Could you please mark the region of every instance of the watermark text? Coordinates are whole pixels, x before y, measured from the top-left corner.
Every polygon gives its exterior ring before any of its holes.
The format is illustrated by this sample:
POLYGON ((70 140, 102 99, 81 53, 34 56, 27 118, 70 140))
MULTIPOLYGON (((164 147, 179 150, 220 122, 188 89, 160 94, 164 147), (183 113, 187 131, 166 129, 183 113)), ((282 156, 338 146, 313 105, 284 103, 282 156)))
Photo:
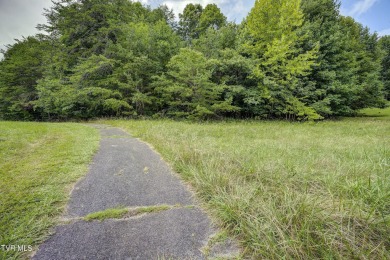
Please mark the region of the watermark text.
POLYGON ((29 252, 33 251, 33 249, 31 245, 0 245, 0 250, 3 251, 8 251, 25 252, 29 252))

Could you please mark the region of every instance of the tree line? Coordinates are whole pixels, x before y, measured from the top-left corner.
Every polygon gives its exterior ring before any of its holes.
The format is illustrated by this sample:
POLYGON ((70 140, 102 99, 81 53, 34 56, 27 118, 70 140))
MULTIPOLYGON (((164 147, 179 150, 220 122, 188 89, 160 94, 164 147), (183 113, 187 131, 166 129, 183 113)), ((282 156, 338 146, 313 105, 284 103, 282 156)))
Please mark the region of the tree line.
POLYGON ((390 98, 390 36, 380 37, 349 17, 340 16, 338 0, 258 0, 246 18, 239 24, 229 21, 214 3, 204 7, 199 4, 188 4, 176 20, 172 10, 163 5, 155 8, 126 0, 58 0, 44 13, 48 23, 37 26, 43 33, 18 40, 3 51, 4 58, 0 63, 0 118, 7 120, 56 120, 87 119, 99 117, 164 117, 194 119, 245 118, 303 120, 315 120, 333 117, 355 115, 359 109, 367 107, 383 107, 390 98))

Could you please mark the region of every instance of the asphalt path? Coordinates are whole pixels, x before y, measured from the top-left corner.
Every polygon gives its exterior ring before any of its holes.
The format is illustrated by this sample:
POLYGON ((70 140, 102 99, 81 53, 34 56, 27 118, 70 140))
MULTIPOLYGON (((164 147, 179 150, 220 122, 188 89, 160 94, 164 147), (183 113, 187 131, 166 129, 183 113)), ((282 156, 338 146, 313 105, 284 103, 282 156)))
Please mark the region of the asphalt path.
POLYGON ((100 130, 101 136, 100 147, 91 164, 87 175, 77 183, 72 191, 70 200, 63 218, 63 224, 57 226, 52 235, 39 248, 32 258, 37 260, 46 259, 50 260, 63 259, 124 259, 128 260, 141 259, 235 259, 239 253, 237 243, 230 239, 226 239, 217 243, 211 243, 213 236, 219 232, 205 212, 199 206, 194 196, 157 153, 150 148, 147 144, 136 139, 120 129, 102 125, 92 125, 100 130), (133 216, 127 216, 117 219, 106 219, 102 221, 86 221, 82 218, 89 214, 115 208, 127 208, 150 207, 164 205, 171 206, 166 210, 133 216))

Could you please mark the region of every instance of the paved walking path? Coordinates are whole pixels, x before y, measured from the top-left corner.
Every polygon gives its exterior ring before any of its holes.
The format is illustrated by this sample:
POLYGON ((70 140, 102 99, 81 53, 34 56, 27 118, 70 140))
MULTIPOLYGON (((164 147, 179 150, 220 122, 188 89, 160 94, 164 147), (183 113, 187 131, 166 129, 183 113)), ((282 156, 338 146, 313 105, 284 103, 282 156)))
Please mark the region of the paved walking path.
POLYGON ((148 145, 136 139, 119 129, 100 125, 93 125, 100 129, 101 135, 100 149, 94 158, 86 177, 77 183, 72 193, 64 219, 64 224, 58 226, 52 236, 40 246, 33 258, 38 260, 45 259, 129 259, 212 259, 216 257, 230 257, 238 255, 237 244, 230 240, 215 244, 210 243, 210 238, 218 232, 208 217, 198 206, 192 195, 165 163, 148 145), (86 221, 82 218, 91 213, 119 207, 133 208, 160 205, 171 206, 165 210, 132 216, 128 215, 119 219, 108 219, 101 221, 86 221))

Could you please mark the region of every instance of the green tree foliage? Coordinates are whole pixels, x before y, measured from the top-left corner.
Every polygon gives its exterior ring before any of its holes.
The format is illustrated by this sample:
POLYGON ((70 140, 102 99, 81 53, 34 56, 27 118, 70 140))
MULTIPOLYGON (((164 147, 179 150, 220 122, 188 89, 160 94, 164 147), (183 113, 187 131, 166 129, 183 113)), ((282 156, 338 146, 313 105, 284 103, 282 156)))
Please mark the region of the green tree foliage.
POLYGON ((190 45, 192 44, 192 40, 197 39, 209 29, 217 30, 226 25, 226 18, 218 7, 214 4, 209 4, 204 8, 199 4, 193 4, 189 3, 184 9, 182 14, 179 14, 179 26, 178 31, 182 38, 184 40, 190 45))
POLYGON ((44 12, 48 23, 37 26, 46 33, 26 38, 8 47, 0 64, 0 117, 4 119, 53 120, 84 119, 105 116, 164 116, 200 119, 228 117, 284 118, 291 120, 314 120, 326 117, 355 114, 358 109, 373 106, 380 107, 385 105, 384 94, 389 100, 389 37, 380 38, 349 17, 339 15, 339 2, 335 0, 258 0, 246 19, 239 25, 228 21, 217 5, 188 4, 176 23, 173 11, 163 5, 155 9, 143 6, 139 1, 117 0, 55 0, 52 7, 44 12))
POLYGON ((181 35, 182 39, 186 41, 187 42, 191 42, 192 39, 195 39, 199 37, 199 33, 198 29, 201 16, 203 11, 203 7, 199 4, 188 4, 184 9, 182 14, 179 14, 179 34, 181 35))
POLYGON ((131 104, 135 107, 137 115, 149 114, 153 114, 154 108, 153 89, 151 85, 153 76, 160 74, 166 71, 166 66, 173 55, 177 54, 180 46, 180 39, 165 21, 161 20, 153 24, 142 22, 136 23, 132 23, 125 25, 121 28, 120 44, 116 44, 110 52, 109 56, 114 56, 121 61, 122 65, 117 74, 122 80, 121 88, 123 91, 124 96, 131 96, 131 104))
MULTIPOLYGON (((302 102, 296 94, 298 88, 300 84, 300 78, 309 74, 312 67, 316 64, 315 60, 317 56, 317 49, 314 45, 310 50, 304 51, 300 47, 300 38, 298 34, 298 29, 303 25, 303 14, 300 7, 300 0, 280 0, 276 1, 266 0, 256 1, 254 7, 249 14, 244 28, 247 39, 243 46, 243 50, 256 60, 257 65, 252 75, 258 79, 258 85, 256 90, 252 91, 258 96, 256 105, 261 105, 263 109, 261 115, 268 117, 279 117, 283 116, 301 119, 319 119, 320 117, 314 110, 302 102)), ((248 103, 252 103, 255 101, 247 98, 248 103)))
POLYGON ((238 26, 232 23, 229 23, 216 30, 214 27, 209 27, 198 39, 193 41, 193 48, 201 52, 209 58, 212 57, 218 57, 219 51, 227 49, 236 49, 237 45, 238 30, 238 26))
POLYGON ((47 32, 54 38, 58 38, 61 44, 62 49, 65 54, 62 62, 71 67, 76 65, 79 58, 86 58, 92 55, 99 55, 104 54, 105 50, 112 44, 118 43, 116 35, 120 26, 132 22, 137 22, 149 19, 152 20, 163 18, 160 16, 156 15, 146 8, 139 2, 133 2, 125 0, 58 0, 50 10, 46 10, 46 17, 48 21, 48 25, 40 25, 39 27, 47 32))
POLYGON ((348 105, 344 106, 343 97, 348 97, 348 88, 346 80, 350 75, 348 70, 350 62, 345 50, 345 39, 338 21, 339 19, 339 3, 334 0, 302 0, 302 9, 306 19, 301 32, 309 35, 305 40, 304 47, 309 48, 318 41, 319 43, 319 52, 317 66, 314 67, 307 79, 303 81, 303 85, 300 92, 316 111, 324 116, 330 116, 348 111, 348 105))
POLYGON ((170 9, 165 5, 160 5, 159 7, 153 10, 152 10, 150 15, 148 15, 152 18, 147 21, 154 22, 162 20, 166 22, 171 28, 176 29, 177 29, 177 23, 175 20, 175 14, 174 14, 172 9, 170 9))
POLYGON ((240 108, 240 110, 230 114, 232 116, 236 116, 240 115, 246 117, 252 115, 257 106, 251 107, 246 103, 248 95, 251 91, 252 87, 258 83, 251 76, 255 67, 255 62, 242 56, 235 49, 225 49, 219 51, 215 57, 209 61, 212 69, 212 73, 211 80, 218 85, 225 85, 224 95, 226 99, 231 99, 233 105, 240 108))
POLYGON ((339 13, 339 2, 334 0, 303 0, 302 7, 306 20, 300 33, 308 35, 303 46, 306 50, 318 42, 319 46, 317 65, 302 83, 300 93, 304 100, 320 114, 325 117, 345 115, 353 115, 357 109, 369 106, 377 106, 382 104, 381 84, 378 79, 378 68, 379 54, 376 42, 376 35, 370 35, 369 31, 349 17, 342 17, 339 13))
POLYGON ((226 112, 233 112, 238 110, 239 108, 231 105, 232 98, 223 99, 223 92, 226 86, 216 84, 211 81, 211 71, 207 59, 202 53, 186 48, 180 50, 179 54, 172 57, 168 65, 168 72, 161 76, 155 77, 155 84, 156 90, 161 96, 162 106, 169 116, 190 118, 197 119, 204 119, 214 117, 222 114, 226 112))
POLYGON ((381 72, 381 76, 384 86, 384 90, 385 96, 387 100, 390 100, 390 36, 389 35, 385 36, 384 36, 379 39, 379 43, 380 47, 383 52, 383 58, 381 64, 382 65, 381 72))
POLYGON ((130 112, 132 108, 117 89, 117 80, 113 75, 115 64, 114 60, 110 60, 101 55, 97 56, 94 55, 81 62, 74 69, 73 73, 69 78, 57 79, 50 79, 46 78, 40 81, 38 87, 39 98, 36 102, 36 106, 44 111, 49 118, 69 119, 70 118, 86 119, 101 116, 116 116, 130 112))
POLYGON ((180 39, 173 31, 169 24, 173 20, 172 12, 163 6, 153 10, 144 7, 139 3, 135 3, 120 0, 116 1, 107 0, 97 1, 68 1, 67 6, 62 2, 56 4, 48 14, 50 25, 46 29, 60 45, 65 46, 58 54, 58 66, 49 71, 45 81, 41 82, 40 90, 41 101, 35 104, 40 108, 54 107, 56 109, 44 109, 47 115, 60 117, 65 119, 71 117, 86 118, 98 116, 143 114, 151 109, 146 106, 153 104, 150 85, 152 76, 161 73, 166 70, 166 65, 172 56, 177 53, 180 43, 180 39), (92 27, 82 27, 83 23, 89 25, 91 14, 94 18, 97 14, 91 11, 91 4, 94 10, 101 10, 103 22, 92 27), (78 10, 76 15, 78 24, 70 28, 62 27, 67 19, 71 19, 74 9, 78 10), (67 99, 57 97, 66 94, 56 89, 62 85, 74 91, 67 91, 67 99), (57 103, 53 106, 48 100, 58 100, 63 103, 57 103), (91 38, 90 45, 79 45, 91 38), (89 31, 81 36, 74 31, 89 31), (62 36, 57 39, 53 32, 60 32, 62 36), (91 79, 89 75, 95 75, 91 79))
POLYGON ((15 44, 9 45, 7 51, 3 52, 4 58, 0 65, 0 118, 7 119, 14 119, 31 120, 35 118, 39 118, 39 114, 34 111, 33 105, 33 101, 37 99, 37 81, 42 78, 45 67, 44 65, 46 56, 46 52, 50 49, 50 44, 35 37, 27 37, 22 40, 18 40, 15 44))
POLYGON ((341 17, 340 21, 343 29, 344 34, 348 37, 347 39, 348 44, 347 49, 348 53, 352 59, 349 69, 352 71, 352 78, 349 79, 354 85, 352 89, 355 92, 351 93, 349 107, 354 111, 365 107, 384 106, 383 85, 380 79, 381 61, 382 56, 379 47, 377 33, 371 34, 368 28, 363 26, 355 21, 350 17, 341 17))
POLYGON ((227 19, 223 14, 219 8, 214 4, 208 4, 204 9, 201 15, 199 20, 199 24, 197 29, 200 34, 204 33, 208 28, 212 28, 216 30, 217 30, 223 26, 226 25, 226 21, 227 19))

